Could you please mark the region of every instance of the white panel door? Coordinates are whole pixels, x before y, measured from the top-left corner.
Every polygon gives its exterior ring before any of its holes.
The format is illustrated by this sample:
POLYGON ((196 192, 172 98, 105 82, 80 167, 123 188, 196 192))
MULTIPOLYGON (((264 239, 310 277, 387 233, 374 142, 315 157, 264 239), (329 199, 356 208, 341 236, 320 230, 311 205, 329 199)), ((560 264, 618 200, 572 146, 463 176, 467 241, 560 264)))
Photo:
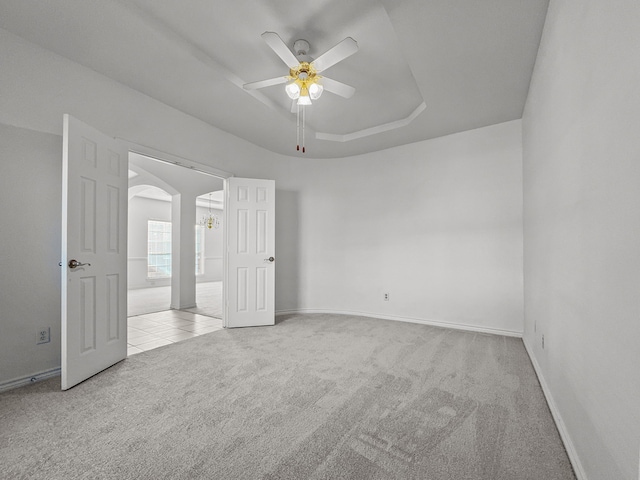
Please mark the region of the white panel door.
POLYGON ((128 161, 127 150, 111 138, 66 114, 64 118, 62 211, 62 350, 62 389, 66 390, 127 357, 126 277, 128 161))
POLYGON ((226 231, 227 257, 224 286, 225 292, 225 327, 237 327, 275 325, 275 182, 270 180, 246 179, 232 177, 226 180, 225 188, 227 197, 226 206, 226 231))

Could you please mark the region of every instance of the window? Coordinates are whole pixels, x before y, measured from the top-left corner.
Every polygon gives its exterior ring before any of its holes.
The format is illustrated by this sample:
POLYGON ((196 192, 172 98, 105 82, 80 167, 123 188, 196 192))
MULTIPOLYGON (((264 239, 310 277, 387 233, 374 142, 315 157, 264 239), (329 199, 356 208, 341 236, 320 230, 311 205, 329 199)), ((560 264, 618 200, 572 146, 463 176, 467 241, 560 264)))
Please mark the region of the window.
POLYGON ((204 274, 204 245, 203 241, 204 237, 204 227, 200 225, 196 225, 195 228, 195 274, 200 275, 204 274))
POLYGON ((148 278, 166 278, 171 277, 171 251, 172 247, 171 236, 171 222, 148 220, 148 270, 147 274, 148 278))

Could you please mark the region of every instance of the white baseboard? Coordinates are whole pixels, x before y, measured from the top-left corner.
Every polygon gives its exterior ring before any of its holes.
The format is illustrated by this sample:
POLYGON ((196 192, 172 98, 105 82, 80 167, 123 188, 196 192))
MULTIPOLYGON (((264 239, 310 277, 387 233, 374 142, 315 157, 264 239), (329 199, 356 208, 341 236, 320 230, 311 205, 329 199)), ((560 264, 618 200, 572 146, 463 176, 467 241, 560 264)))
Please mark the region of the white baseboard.
POLYGON ((383 315, 365 312, 341 311, 322 309, 295 309, 293 310, 282 310, 276 312, 276 316, 280 316, 290 314, 318 313, 323 314, 350 315, 367 317, 385 320, 397 321, 420 324, 439 327, 466 331, 522 338, 524 332, 485 327, 427 319, 416 318, 391 315, 383 315))
POLYGON ((544 377, 541 369, 533 352, 526 339, 523 336, 523 342, 528 355, 531 361, 546 399, 548 405, 568 455, 576 476, 578 480, 589 480, 582 465, 574 444, 569 434, 566 426, 559 411, 544 377))
POLYGON ((61 367, 57 367, 52 369, 46 370, 38 373, 0 383, 0 393, 6 391, 50 378, 61 375, 61 367))
POLYGON ((197 305, 195 302, 194 304, 184 305, 177 307, 173 305, 170 305, 169 308, 173 310, 184 310, 197 307, 197 305))

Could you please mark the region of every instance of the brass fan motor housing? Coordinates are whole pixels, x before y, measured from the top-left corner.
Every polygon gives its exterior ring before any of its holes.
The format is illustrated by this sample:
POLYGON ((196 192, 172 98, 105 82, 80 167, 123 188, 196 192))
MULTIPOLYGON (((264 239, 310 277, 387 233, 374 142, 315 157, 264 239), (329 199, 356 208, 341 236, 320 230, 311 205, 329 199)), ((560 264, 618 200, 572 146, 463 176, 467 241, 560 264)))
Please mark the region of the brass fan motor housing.
POLYGON ((306 90, 311 84, 316 83, 320 80, 321 76, 317 74, 315 67, 309 62, 300 62, 298 66, 290 69, 290 73, 289 78, 297 83, 302 90, 306 90))

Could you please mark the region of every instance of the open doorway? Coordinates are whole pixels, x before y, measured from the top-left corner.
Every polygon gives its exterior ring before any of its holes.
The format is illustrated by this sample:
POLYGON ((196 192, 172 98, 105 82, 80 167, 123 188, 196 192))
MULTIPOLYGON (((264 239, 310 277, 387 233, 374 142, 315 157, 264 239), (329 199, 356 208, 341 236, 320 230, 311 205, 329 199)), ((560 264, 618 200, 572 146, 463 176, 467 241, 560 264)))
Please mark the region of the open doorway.
MULTIPOLYGON (((209 176, 200 193, 193 193, 193 180, 167 174, 171 181, 164 190, 173 189, 171 207, 171 313, 197 307, 195 270, 196 248, 194 224, 197 217, 196 198, 203 192, 224 190, 223 261, 223 310, 222 321, 192 312, 184 312, 229 328, 269 325, 275 324, 275 185, 273 180, 238 178, 220 170, 112 137, 65 113, 63 127, 62 225, 61 274, 61 389, 67 390, 127 357, 127 209, 129 156, 137 154, 146 162, 153 162, 166 169, 172 163, 209 176), (222 188, 214 188, 213 180, 222 183, 222 188)), ((175 327, 183 333, 174 332, 174 339, 161 339, 162 343, 171 343, 220 327, 213 325, 197 325, 195 320, 178 316, 169 319, 168 324, 152 326, 156 333, 175 327)))
POLYGON ((131 152, 129 158, 128 273, 128 355, 134 354, 187 339, 222 328, 223 232, 224 186, 221 178, 131 152))

